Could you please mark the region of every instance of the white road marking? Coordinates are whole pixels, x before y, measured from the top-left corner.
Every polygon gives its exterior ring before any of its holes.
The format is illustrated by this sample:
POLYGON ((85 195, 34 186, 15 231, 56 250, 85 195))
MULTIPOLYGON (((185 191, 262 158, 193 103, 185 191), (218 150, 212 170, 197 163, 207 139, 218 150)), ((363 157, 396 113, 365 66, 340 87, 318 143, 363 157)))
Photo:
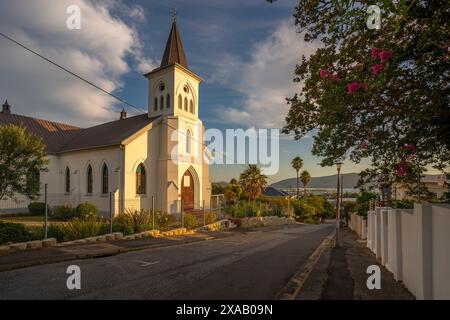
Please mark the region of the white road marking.
POLYGON ((160 263, 160 261, 150 262, 142 261, 140 260, 136 260, 134 261, 141 264, 141 267, 146 267, 160 263))

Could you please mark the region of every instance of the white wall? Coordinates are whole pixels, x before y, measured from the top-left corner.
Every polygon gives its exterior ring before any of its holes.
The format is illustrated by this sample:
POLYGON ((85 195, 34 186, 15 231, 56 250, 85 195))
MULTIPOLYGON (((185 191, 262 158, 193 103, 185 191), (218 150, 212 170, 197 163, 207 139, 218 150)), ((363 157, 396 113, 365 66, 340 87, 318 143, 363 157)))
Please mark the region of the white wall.
POLYGON ((388 209, 387 214, 387 223, 378 223, 377 216, 380 216, 381 210, 377 210, 368 214, 368 247, 375 253, 381 249, 380 259, 384 254, 384 249, 372 244, 380 238, 383 245, 383 236, 387 234, 387 259, 382 259, 382 263, 393 273, 395 279, 401 281, 417 299, 450 299, 450 205, 446 204, 438 205, 424 203, 415 205, 413 210, 397 209, 388 209))

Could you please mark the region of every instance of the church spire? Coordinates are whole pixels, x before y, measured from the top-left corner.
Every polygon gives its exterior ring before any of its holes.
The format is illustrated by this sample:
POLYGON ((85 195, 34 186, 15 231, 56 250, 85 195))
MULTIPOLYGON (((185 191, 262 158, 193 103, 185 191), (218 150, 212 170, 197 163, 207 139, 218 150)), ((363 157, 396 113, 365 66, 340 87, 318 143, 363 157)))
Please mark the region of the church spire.
POLYGON ((161 68, 174 63, 177 63, 186 68, 188 68, 187 60, 184 52, 182 43, 181 39, 176 20, 176 11, 173 11, 172 16, 173 14, 173 23, 165 49, 163 57, 161 63, 161 68))

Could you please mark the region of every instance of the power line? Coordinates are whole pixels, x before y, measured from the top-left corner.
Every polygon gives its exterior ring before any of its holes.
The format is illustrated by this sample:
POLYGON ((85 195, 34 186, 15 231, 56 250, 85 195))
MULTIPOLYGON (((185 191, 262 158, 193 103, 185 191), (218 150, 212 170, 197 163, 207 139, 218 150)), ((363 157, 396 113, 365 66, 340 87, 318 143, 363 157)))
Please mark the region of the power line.
POLYGON ((119 97, 104 89, 90 81, 79 75, 73 72, 57 63, 42 55, 34 50, 15 40, 0 31, 0 35, 6 39, 12 42, 30 52, 51 64, 57 67, 73 76, 86 83, 108 95, 123 103, 140 112, 145 114, 145 111, 135 106, 123 99, 119 97))
MULTIPOLYGON (((121 102, 134 109, 142 114, 147 113, 141 108, 135 106, 124 99, 104 89, 90 81, 70 70, 53 61, 32 49, 17 41, 12 38, 1 32, 0 33, 1 36, 35 55, 64 71, 73 76, 104 93, 121 102)), ((168 124, 169 123, 161 122, 171 128, 179 132, 187 137, 187 134, 180 130, 168 124)), ((207 148, 206 144, 196 139, 191 136, 191 139, 201 145, 207 148)), ((227 159, 234 161, 234 159, 230 158, 226 154, 219 151, 215 151, 223 156, 227 159)), ((267 175, 266 177, 273 182, 276 182, 267 175)), ((246 166, 243 164, 237 164, 239 165, 246 166)))

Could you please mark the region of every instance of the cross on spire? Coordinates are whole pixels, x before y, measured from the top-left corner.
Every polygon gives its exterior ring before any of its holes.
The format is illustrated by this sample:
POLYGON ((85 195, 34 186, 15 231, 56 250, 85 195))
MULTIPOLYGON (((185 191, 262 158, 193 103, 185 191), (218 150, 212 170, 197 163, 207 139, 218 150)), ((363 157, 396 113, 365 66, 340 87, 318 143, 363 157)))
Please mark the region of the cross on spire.
POLYGON ((177 17, 177 12, 176 8, 172 8, 171 13, 174 23, 175 22, 177 17))

